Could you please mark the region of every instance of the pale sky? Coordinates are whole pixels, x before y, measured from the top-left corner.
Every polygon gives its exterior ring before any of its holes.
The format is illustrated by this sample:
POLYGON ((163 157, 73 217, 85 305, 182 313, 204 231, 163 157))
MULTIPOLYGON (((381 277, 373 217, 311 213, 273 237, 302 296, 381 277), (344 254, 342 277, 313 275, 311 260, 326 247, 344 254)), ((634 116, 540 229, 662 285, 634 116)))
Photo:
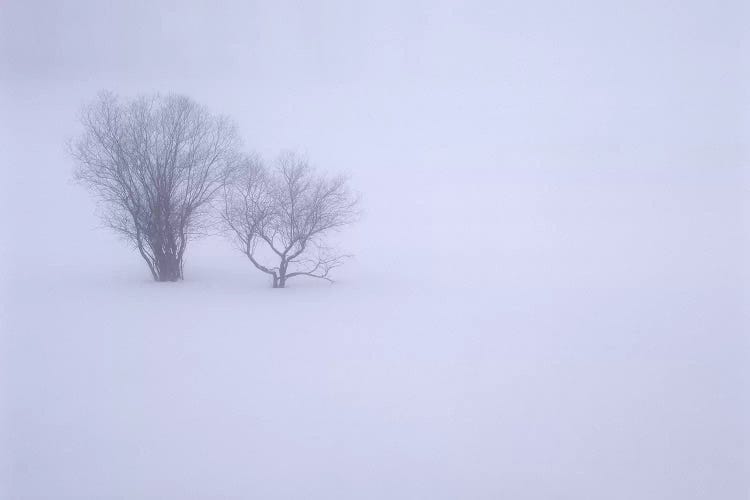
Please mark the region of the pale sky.
POLYGON ((475 162, 490 165, 501 155, 544 153, 575 155, 582 148, 593 154, 642 159, 642 155, 673 153, 668 159, 693 165, 708 156, 723 166, 735 166, 747 141, 747 6, 743 1, 521 2, 198 2, 104 2, 100 1, 46 2, 4 0, 0 5, 0 72, 5 97, 16 101, 32 92, 38 100, 49 95, 77 104, 95 89, 107 87, 126 94, 150 91, 182 91, 222 112, 234 115, 263 148, 285 141, 308 147, 337 122, 345 126, 339 148, 383 149, 379 141, 404 141, 409 148, 441 148, 452 160, 467 155, 475 162), (287 130, 283 141, 271 130, 288 115, 296 115, 302 130, 287 130))

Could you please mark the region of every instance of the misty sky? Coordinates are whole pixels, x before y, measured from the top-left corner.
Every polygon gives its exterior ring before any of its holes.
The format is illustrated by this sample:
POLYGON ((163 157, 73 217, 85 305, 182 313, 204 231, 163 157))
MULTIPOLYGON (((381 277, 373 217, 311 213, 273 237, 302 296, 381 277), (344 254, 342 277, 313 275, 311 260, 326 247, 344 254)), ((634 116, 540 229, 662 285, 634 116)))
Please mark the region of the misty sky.
POLYGON ((350 147, 367 154, 357 161, 367 168, 374 154, 380 167, 437 158, 443 168, 458 161, 490 169, 515 154, 533 152, 546 162, 546 152, 571 160, 587 150, 586 167, 603 157, 642 159, 656 153, 687 166, 703 165, 709 156, 723 167, 736 164, 747 137, 744 103, 747 97, 747 9, 742 1, 520 2, 43 2, 5 0, 1 5, 2 45, 0 72, 7 107, 52 98, 61 111, 77 106, 96 89, 107 88, 126 94, 155 91, 181 91, 239 120, 252 148, 274 148, 281 145, 348 152, 350 147), (322 141, 338 143, 333 149, 322 141))
MULTIPOLYGON (((748 9, 745 1, 521 2, 43 2, 3 0, 0 4, 0 101, 5 155, 19 186, 38 182, 58 185, 69 182, 71 165, 64 144, 77 133, 76 112, 101 89, 109 89, 127 96, 145 92, 181 92, 237 120, 248 148, 271 156, 284 147, 298 149, 329 170, 349 172, 371 191, 398 178, 451 178, 479 175, 485 180, 542 179, 554 183, 592 183, 612 189, 621 184, 671 182, 716 185, 723 200, 732 199, 736 233, 741 209, 741 168, 747 164, 748 124, 748 9)), ((28 210, 40 210, 37 203, 29 203, 28 210)), ((381 198, 375 191, 370 206, 381 198)))

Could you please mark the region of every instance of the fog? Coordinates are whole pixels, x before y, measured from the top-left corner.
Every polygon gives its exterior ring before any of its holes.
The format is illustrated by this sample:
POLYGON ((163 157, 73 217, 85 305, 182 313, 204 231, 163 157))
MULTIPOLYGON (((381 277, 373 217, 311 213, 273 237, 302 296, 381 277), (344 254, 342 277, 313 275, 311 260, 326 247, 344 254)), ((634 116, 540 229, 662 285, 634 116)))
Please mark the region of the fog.
POLYGON ((747 4, 738 1, 526 2, 43 2, 4 0, 0 7, 0 499, 194 498, 741 499, 750 496, 749 359, 750 70, 747 4), (129 98, 144 93, 181 93, 237 121, 247 150, 271 157, 284 149, 298 150, 323 172, 345 172, 363 200, 362 221, 336 235, 338 245, 356 257, 337 271, 335 285, 307 280, 278 291, 219 235, 190 243, 182 283, 153 283, 137 253, 101 226, 92 196, 71 180, 74 165, 65 144, 81 132, 77 113, 104 88, 129 98))

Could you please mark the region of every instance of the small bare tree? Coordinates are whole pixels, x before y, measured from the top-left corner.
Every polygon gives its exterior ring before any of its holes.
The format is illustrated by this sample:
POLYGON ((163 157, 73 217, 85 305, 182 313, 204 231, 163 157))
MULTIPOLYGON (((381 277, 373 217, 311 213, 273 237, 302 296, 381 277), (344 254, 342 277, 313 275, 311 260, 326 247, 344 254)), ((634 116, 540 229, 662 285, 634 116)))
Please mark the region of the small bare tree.
POLYGON ((308 276, 332 281, 329 272, 343 263, 348 256, 334 251, 324 244, 328 233, 356 220, 358 199, 349 191, 345 177, 327 177, 318 173, 304 160, 289 151, 279 156, 274 169, 268 170, 258 158, 247 158, 232 178, 224 184, 222 205, 220 211, 224 225, 230 237, 257 269, 271 276, 273 288, 285 288, 288 279, 299 276, 308 276), (258 247, 265 247, 275 264, 262 264, 258 247))
POLYGON ((104 223, 132 243, 146 262, 155 281, 175 281, 183 278, 183 258, 190 237, 199 233, 209 202, 224 183, 225 176, 236 163, 239 143, 235 127, 227 118, 215 116, 189 98, 177 95, 142 97, 123 103, 112 93, 102 93, 96 101, 84 108, 81 117, 84 132, 69 148, 78 165, 74 177, 89 188, 98 198, 104 223))

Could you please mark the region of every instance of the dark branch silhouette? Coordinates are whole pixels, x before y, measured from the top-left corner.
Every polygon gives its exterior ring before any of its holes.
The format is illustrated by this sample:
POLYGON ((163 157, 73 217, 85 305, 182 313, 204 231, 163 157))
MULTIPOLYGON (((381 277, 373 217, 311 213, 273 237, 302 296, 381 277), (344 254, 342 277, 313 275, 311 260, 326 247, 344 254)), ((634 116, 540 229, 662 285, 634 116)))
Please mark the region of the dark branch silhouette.
POLYGON ((224 183, 221 216, 225 227, 238 248, 245 254, 257 269, 271 276, 273 288, 284 288, 290 278, 301 276, 314 277, 331 281, 330 272, 342 264, 348 256, 337 252, 325 246, 325 238, 328 233, 356 220, 358 200, 349 190, 344 176, 330 178, 315 172, 307 162, 289 151, 279 156, 273 169, 269 171, 257 157, 246 158, 233 177, 224 183), (262 263, 257 251, 262 245, 277 264, 273 265, 262 263))
POLYGON ((238 137, 234 126, 227 118, 214 116, 189 98, 177 95, 142 97, 129 101, 121 101, 112 93, 102 93, 96 101, 84 109, 81 116, 84 132, 71 146, 71 153, 77 162, 76 179, 90 189, 100 201, 102 219, 106 225, 120 234, 138 250, 156 281, 175 281, 182 278, 184 254, 190 237, 200 233, 208 204, 223 184, 225 176, 238 159, 238 137))

